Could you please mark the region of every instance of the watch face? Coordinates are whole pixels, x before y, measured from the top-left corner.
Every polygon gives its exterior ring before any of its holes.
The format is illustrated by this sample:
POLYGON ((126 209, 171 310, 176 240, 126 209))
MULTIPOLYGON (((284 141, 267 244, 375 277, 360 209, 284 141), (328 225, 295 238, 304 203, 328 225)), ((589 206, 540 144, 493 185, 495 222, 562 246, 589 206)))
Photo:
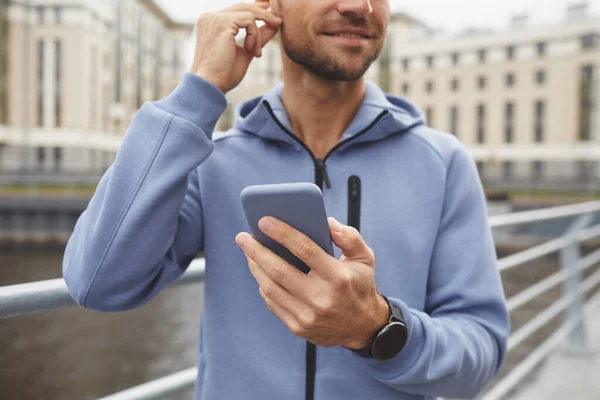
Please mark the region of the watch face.
POLYGON ((405 325, 399 322, 394 322, 389 325, 383 330, 379 334, 373 344, 372 352, 374 357, 381 360, 385 360, 390 359, 397 355, 404 347, 407 339, 407 329, 405 325))

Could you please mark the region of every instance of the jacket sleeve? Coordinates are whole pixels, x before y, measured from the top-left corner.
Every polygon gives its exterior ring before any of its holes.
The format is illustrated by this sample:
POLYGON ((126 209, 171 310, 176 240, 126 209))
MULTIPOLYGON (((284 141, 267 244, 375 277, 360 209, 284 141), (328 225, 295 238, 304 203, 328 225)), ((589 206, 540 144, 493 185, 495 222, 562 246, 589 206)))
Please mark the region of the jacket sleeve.
POLYGON ((114 162, 102 178, 87 208, 80 217, 68 242, 63 261, 63 274, 69 291, 78 304, 84 307, 104 311, 115 311, 133 308, 149 301, 163 288, 183 273, 203 245, 202 212, 196 168, 211 154, 214 145, 211 136, 217 121, 228 104, 221 90, 191 73, 186 73, 177 88, 167 97, 157 102, 144 104, 132 121, 114 162))
POLYGON ((475 164, 462 146, 454 155, 447 170, 445 198, 438 234, 431 260, 425 313, 410 308, 399 298, 390 298, 402 310, 409 333, 407 344, 401 353, 392 360, 382 361, 363 359, 373 377, 402 392, 435 397, 470 398, 479 393, 498 371, 505 357, 507 338, 510 330, 509 321, 491 230, 487 222, 487 206, 475 164))

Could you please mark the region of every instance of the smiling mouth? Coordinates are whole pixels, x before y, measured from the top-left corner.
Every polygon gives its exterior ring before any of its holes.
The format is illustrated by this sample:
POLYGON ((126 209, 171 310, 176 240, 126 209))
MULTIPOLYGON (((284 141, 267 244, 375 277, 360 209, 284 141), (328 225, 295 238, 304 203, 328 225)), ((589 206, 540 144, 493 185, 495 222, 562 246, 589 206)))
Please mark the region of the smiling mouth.
POLYGON ((365 35, 354 33, 324 33, 326 36, 335 37, 353 38, 362 39, 371 39, 374 37, 365 35))

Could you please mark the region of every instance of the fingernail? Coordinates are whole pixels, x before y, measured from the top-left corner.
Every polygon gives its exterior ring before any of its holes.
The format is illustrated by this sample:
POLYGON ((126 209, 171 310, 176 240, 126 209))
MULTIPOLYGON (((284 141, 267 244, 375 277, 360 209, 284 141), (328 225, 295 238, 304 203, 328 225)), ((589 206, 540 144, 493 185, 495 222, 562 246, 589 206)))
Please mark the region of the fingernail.
POLYGON ((241 233, 240 233, 236 236, 235 241, 238 245, 239 246, 243 248, 246 242, 246 239, 245 234, 241 233))
POLYGON ((343 225, 334 218, 332 216, 333 223, 333 227, 336 232, 341 233, 342 233, 343 229, 343 225))
POLYGON ((271 218, 267 217, 263 217, 259 222, 259 227, 263 232, 268 233, 275 225, 274 221, 271 218))

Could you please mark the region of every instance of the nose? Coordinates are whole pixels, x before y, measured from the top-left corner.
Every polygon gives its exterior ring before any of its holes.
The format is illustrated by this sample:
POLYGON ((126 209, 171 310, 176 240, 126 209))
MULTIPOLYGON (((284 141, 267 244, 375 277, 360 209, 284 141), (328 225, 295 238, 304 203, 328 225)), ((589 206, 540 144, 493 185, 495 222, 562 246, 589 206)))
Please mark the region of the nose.
POLYGON ((355 17, 365 17, 372 13, 373 9, 371 4, 371 0, 339 0, 337 4, 338 11, 341 14, 347 15, 349 14, 355 17))

